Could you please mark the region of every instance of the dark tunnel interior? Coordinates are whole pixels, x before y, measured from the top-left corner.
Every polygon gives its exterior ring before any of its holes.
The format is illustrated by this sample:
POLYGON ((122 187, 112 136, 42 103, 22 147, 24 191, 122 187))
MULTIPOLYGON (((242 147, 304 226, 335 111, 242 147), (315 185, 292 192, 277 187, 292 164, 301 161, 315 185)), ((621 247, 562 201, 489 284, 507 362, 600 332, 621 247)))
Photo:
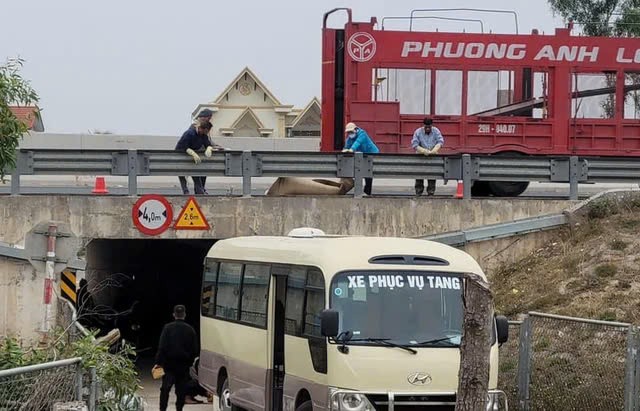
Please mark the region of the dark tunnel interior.
POLYGON ((82 296, 82 289, 79 294, 79 322, 99 330, 102 335, 117 327, 123 339, 137 347, 138 359, 151 358, 155 353, 162 327, 172 320, 172 309, 177 304, 185 305, 187 312, 187 321, 199 332, 200 291, 203 262, 205 257, 215 240, 156 240, 112 240, 98 239, 90 242, 87 248, 86 288, 93 302, 82 296))

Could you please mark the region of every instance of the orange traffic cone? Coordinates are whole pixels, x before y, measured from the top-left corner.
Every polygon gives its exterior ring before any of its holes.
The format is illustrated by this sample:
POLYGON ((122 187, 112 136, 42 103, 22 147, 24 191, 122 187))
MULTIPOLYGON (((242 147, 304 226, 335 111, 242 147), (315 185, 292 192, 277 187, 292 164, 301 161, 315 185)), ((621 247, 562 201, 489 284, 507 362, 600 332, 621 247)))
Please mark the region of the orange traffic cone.
POLYGON ((108 194, 109 192, 106 187, 106 185, 104 177, 96 177, 94 189, 92 191, 93 194, 108 194))
POLYGON ((460 199, 464 197, 463 186, 463 182, 462 180, 458 180, 457 185, 457 189, 454 197, 460 199))

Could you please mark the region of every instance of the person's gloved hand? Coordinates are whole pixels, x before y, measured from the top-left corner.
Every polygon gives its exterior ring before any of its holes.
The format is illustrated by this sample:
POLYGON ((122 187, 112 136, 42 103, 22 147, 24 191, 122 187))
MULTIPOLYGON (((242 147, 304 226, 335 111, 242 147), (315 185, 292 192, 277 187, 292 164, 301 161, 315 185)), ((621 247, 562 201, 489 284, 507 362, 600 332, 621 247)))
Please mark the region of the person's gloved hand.
POLYGON ((423 147, 419 146, 417 147, 416 148, 416 152, 420 154, 427 155, 431 154, 430 153, 430 151, 423 147))
POLYGON ((353 150, 351 149, 343 149, 342 152, 346 152, 353 153, 353 150))
POLYGON ((195 164, 199 164, 202 161, 199 155, 193 150, 189 148, 189 149, 186 150, 186 153, 192 157, 195 163, 195 164))
POLYGON ((207 157, 211 157, 212 155, 213 150, 214 150, 212 146, 208 146, 205 151, 205 156, 207 157))
POLYGON ((432 154, 437 154, 441 147, 441 146, 442 145, 438 144, 429 152, 432 154))

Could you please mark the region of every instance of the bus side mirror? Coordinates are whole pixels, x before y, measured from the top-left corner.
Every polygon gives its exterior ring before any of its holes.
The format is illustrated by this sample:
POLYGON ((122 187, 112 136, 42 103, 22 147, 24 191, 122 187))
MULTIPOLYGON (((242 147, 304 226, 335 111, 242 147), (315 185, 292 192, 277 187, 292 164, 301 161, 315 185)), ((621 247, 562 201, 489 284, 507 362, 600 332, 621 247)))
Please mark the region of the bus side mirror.
POLYGON ((326 337, 335 337, 338 335, 339 327, 339 312, 335 310, 325 309, 320 314, 321 334, 326 337))
POLYGON ((500 345, 508 341, 509 333, 509 327, 508 320, 505 316, 501 315, 497 315, 495 316, 497 335, 497 340, 500 345))

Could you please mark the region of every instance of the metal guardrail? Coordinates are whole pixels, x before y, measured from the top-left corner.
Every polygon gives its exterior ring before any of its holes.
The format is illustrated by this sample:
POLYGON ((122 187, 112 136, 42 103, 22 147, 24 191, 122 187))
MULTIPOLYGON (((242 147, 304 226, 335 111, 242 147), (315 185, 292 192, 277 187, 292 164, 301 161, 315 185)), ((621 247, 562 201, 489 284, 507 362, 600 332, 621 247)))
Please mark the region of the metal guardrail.
POLYGON ((189 156, 175 151, 159 150, 78 150, 22 149, 17 152, 16 167, 12 173, 11 194, 20 194, 20 175, 108 175, 129 177, 128 195, 138 195, 137 178, 143 176, 196 176, 243 177, 243 196, 251 196, 251 178, 256 177, 290 177, 355 178, 354 197, 363 196, 363 178, 367 177, 391 179, 425 179, 462 180, 464 184, 464 198, 471 198, 471 186, 474 181, 534 181, 564 183, 569 183, 569 198, 578 199, 578 183, 616 182, 640 182, 640 163, 628 158, 597 158, 533 156, 457 155, 424 157, 420 155, 299 152, 267 152, 233 151, 215 152, 211 158, 202 157, 202 163, 196 165, 189 156))
POLYGON ((463 246, 470 242, 484 241, 492 239, 502 238, 529 233, 553 229, 566 225, 569 221, 568 217, 564 214, 554 214, 545 216, 528 218, 509 222, 487 225, 463 230, 444 233, 423 237, 422 239, 434 241, 457 247, 463 246))

